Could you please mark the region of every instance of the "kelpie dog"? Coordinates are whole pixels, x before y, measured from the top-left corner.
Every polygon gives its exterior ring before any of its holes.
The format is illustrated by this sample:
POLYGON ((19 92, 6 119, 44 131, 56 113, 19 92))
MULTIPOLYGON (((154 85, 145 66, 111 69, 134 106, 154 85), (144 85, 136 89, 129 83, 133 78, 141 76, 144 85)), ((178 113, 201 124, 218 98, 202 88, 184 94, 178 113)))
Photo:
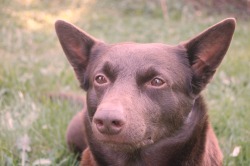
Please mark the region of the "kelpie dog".
POLYGON ((76 115, 72 120, 68 128, 67 139, 69 145, 73 150, 83 151, 80 165, 85 166, 167 166, 171 165, 200 166, 217 166, 222 165, 222 154, 216 137, 208 120, 207 109, 203 98, 200 93, 210 81, 223 58, 230 44, 235 27, 235 19, 229 18, 211 27, 192 39, 174 46, 157 43, 146 44, 130 43, 107 44, 98 40, 76 27, 66 22, 60 20, 56 22, 55 26, 57 34, 63 49, 70 63, 73 67, 82 89, 87 90, 86 109, 76 115))

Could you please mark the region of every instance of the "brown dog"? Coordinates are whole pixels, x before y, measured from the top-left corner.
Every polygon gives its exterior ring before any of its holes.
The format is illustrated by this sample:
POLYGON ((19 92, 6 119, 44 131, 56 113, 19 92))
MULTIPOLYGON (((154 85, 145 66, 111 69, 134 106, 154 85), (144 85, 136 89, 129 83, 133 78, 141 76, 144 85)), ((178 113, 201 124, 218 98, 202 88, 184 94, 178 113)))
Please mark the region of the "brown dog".
POLYGON ((176 46, 172 46, 156 43, 147 44, 129 43, 107 44, 96 39, 74 26, 63 21, 57 21, 55 25, 57 34, 63 49, 76 74, 81 86, 87 93, 87 108, 75 116, 68 127, 67 140, 70 147, 78 151, 83 151, 81 162, 81 166, 165 166, 172 165, 199 166, 217 166, 222 165, 222 154, 218 144, 217 139, 209 122, 205 103, 200 93, 210 81, 226 52, 230 44, 235 27, 235 19, 229 18, 211 27, 197 36, 176 46))

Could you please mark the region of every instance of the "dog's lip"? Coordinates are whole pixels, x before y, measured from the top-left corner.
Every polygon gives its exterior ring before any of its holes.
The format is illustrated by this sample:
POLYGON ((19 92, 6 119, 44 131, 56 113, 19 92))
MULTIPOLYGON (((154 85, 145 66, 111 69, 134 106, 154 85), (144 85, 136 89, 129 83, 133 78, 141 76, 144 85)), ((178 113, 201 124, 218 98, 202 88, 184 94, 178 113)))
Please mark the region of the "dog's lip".
POLYGON ((152 137, 147 137, 147 138, 137 141, 132 141, 130 142, 126 140, 120 139, 108 139, 110 138, 102 139, 97 139, 100 141, 105 144, 113 146, 117 146, 117 147, 121 146, 125 146, 138 148, 146 146, 154 143, 154 139, 153 141, 152 137))

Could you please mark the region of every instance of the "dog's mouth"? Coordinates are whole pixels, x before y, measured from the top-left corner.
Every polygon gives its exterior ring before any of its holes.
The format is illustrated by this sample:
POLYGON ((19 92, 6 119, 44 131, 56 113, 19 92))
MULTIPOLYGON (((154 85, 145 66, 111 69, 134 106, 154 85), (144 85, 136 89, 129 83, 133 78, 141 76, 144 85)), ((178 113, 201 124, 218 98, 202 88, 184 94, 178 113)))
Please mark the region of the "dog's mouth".
POLYGON ((155 141, 151 138, 153 137, 146 137, 146 138, 139 141, 132 141, 120 139, 115 139, 109 138, 111 139, 106 138, 108 139, 103 139, 99 140, 102 144, 111 148, 121 151, 131 151, 145 147, 150 145, 154 143, 155 141))

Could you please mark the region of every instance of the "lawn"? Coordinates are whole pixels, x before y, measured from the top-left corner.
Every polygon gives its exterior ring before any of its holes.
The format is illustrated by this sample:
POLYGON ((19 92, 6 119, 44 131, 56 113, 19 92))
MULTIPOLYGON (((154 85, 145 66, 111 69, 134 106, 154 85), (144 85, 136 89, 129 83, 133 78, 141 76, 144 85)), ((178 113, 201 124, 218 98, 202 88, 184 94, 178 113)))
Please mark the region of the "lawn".
MULTIPOLYGON (((176 44, 193 36, 206 28, 231 15, 227 14, 208 14, 196 11, 190 6, 183 5, 182 1, 168 1, 168 19, 163 19, 161 7, 157 2, 144 0, 134 1, 130 0, 122 1, 107 0, 103 1, 91 0, 80 1, 76 0, 52 1, 24 0, 26 1, 16 0, 10 1, 0 0, 0 165, 40 165, 67 165, 76 165, 77 161, 75 156, 68 151, 65 142, 65 133, 67 125, 71 118, 80 108, 69 103, 61 101, 52 101, 48 98, 47 93, 78 93, 85 94, 80 88, 72 69, 67 61, 56 37, 54 29, 54 22, 58 19, 63 19, 75 24, 94 36, 110 43, 126 41, 144 42, 161 42, 171 44, 176 44)), ((217 135, 224 154, 224 164, 229 166, 250 165, 250 80, 250 21, 239 18, 235 34, 229 50, 213 81, 203 93, 208 101, 210 119, 217 135), (239 148, 239 153, 233 156, 232 152, 239 148)))

